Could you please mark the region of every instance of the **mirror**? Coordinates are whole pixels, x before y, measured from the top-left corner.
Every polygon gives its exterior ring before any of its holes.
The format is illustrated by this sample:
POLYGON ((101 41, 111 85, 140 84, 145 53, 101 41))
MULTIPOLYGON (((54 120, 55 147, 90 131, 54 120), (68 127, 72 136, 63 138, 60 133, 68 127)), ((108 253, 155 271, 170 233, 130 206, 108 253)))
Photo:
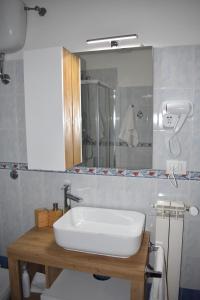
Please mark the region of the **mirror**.
POLYGON ((152 47, 143 47, 141 48, 132 48, 91 52, 77 53, 81 59, 81 91, 82 113, 82 132, 83 162, 80 166, 93 167, 118 168, 133 169, 147 169, 152 167, 153 115, 153 72, 152 47))

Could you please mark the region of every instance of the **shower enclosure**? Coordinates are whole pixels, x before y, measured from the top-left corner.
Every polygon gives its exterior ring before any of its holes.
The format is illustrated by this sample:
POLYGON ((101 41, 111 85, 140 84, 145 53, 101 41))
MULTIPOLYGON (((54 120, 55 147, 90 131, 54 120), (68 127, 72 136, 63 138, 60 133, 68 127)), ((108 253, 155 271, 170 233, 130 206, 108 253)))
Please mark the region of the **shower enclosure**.
POLYGON ((83 142, 83 164, 90 167, 111 167, 114 163, 114 156, 111 150, 111 132, 113 129, 113 123, 112 123, 114 107, 113 94, 113 90, 108 85, 103 82, 99 80, 82 80, 81 85, 82 111, 82 136, 83 142))
POLYGON ((122 168, 142 168, 144 167, 151 168, 152 139, 152 97, 152 87, 119 87, 116 89, 109 87, 109 85, 99 80, 93 80, 82 80, 81 85, 82 111, 82 124, 83 158, 83 165, 89 167, 122 168), (127 117, 127 108, 132 107, 139 140, 137 145, 129 145, 120 138, 120 131, 123 122, 127 117))

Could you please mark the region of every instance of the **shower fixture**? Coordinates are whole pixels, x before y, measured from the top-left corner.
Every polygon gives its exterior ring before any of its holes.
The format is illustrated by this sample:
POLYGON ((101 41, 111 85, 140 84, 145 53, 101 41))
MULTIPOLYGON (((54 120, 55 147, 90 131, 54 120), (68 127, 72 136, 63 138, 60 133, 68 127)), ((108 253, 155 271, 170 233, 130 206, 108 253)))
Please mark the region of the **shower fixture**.
POLYGON ((5 86, 7 84, 10 82, 10 77, 9 75, 4 73, 4 67, 5 53, 0 53, 0 78, 3 84, 4 82, 5 86))
POLYGON ((25 6, 24 9, 25 11, 29 11, 32 10, 37 11, 40 16, 44 16, 45 15, 47 11, 46 8, 37 6, 33 7, 29 7, 25 6))

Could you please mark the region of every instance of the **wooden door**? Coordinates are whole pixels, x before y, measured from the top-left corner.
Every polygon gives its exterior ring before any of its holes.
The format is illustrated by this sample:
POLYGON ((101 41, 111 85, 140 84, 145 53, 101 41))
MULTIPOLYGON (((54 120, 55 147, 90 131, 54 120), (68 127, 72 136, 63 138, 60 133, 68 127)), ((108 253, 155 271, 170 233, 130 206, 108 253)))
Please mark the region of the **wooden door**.
POLYGON ((65 146, 65 167, 70 168, 82 162, 82 137, 81 114, 81 106, 80 83, 80 59, 76 55, 72 54, 67 50, 63 48, 63 75, 64 97, 64 124, 65 146))

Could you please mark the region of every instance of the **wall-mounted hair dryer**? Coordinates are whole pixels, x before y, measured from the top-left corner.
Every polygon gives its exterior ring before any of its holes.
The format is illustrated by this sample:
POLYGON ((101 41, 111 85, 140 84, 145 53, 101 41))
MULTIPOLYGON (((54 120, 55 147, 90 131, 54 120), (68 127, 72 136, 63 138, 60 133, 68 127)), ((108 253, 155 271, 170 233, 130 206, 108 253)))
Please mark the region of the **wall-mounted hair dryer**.
POLYGON ((193 113, 193 106, 192 102, 188 101, 165 101, 162 105, 163 127, 164 129, 169 130, 171 131, 172 135, 169 139, 169 140, 168 144, 170 153, 175 157, 179 156, 181 152, 181 146, 176 135, 178 134, 178 133, 182 128, 188 117, 191 117, 193 113))

